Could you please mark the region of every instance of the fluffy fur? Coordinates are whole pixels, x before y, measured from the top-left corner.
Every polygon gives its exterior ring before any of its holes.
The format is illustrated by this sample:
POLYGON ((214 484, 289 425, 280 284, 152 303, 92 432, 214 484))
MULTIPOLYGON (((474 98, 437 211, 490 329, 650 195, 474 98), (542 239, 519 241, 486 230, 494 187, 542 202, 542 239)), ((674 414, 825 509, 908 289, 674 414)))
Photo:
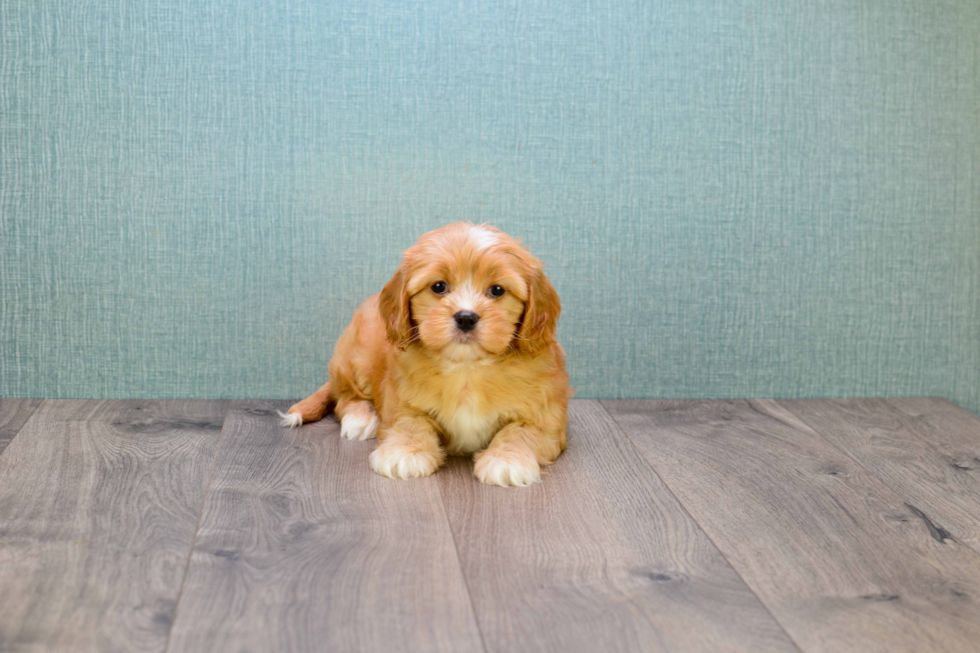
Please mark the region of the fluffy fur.
POLYGON ((474 455, 474 474, 484 483, 505 486, 525 486, 541 480, 540 468, 553 463, 566 446, 566 408, 570 393, 562 350, 554 338, 560 311, 560 298, 544 274, 541 263, 511 237, 492 227, 459 223, 429 232, 404 253, 402 264, 380 294, 372 296, 360 306, 337 343, 328 371, 330 380, 314 394, 289 408, 282 425, 292 427, 318 420, 332 408, 341 422, 341 435, 357 441, 377 436, 379 443, 368 459, 374 472, 393 478, 427 477, 441 467, 446 455, 474 455), (457 327, 454 314, 470 310, 480 317, 474 329, 466 332, 457 327), (492 296, 491 287, 502 287, 502 296, 492 296))

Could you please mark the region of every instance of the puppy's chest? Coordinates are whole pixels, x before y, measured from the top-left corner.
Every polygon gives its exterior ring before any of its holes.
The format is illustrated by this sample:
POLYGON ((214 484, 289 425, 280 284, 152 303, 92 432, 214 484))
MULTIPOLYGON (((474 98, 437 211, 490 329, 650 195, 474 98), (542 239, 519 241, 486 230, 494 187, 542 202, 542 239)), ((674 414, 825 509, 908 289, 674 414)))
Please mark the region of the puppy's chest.
POLYGON ((494 412, 484 412, 474 406, 463 404, 451 411, 437 416, 437 419, 442 425, 447 437, 447 449, 450 454, 464 454, 476 452, 486 447, 497 430, 499 415, 494 412))
POLYGON ((437 421, 445 433, 447 451, 452 454, 466 454, 478 451, 486 447, 500 426, 501 416, 500 412, 486 401, 483 395, 478 378, 457 378, 449 377, 426 393, 426 406, 419 406, 437 421))

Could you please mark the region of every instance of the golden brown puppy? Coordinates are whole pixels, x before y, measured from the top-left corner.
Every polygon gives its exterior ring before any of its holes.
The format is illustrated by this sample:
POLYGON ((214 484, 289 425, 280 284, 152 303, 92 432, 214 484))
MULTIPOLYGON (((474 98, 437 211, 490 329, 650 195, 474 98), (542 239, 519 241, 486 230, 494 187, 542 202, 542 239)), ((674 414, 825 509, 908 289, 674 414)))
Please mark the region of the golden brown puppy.
POLYGON ((292 427, 320 419, 332 406, 341 422, 341 435, 357 441, 378 436, 379 443, 368 459, 374 472, 393 478, 427 477, 439 468, 448 454, 475 454, 475 476, 484 483, 506 486, 524 486, 540 481, 540 467, 554 462, 566 445, 566 412, 569 390, 563 352, 554 337, 561 304, 539 261, 522 248, 519 242, 493 227, 458 223, 429 232, 404 253, 402 264, 380 294, 372 296, 359 307, 337 343, 328 371, 330 380, 314 394, 289 408, 282 425, 292 427))

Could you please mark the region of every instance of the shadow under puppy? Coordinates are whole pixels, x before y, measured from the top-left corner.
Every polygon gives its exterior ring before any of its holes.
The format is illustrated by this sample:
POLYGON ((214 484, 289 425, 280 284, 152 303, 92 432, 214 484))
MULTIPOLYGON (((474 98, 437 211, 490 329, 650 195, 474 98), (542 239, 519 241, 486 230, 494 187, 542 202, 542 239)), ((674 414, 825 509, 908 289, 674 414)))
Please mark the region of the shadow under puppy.
POLYGON ((436 471, 448 455, 474 455, 474 473, 481 482, 504 486, 524 486, 540 481, 540 468, 555 461, 566 446, 566 411, 570 390, 563 351, 554 338, 561 300, 543 272, 542 264, 509 235, 489 226, 458 223, 430 231, 404 253, 401 266, 379 295, 371 296, 359 307, 337 343, 328 369, 329 379, 317 392, 289 408, 281 423, 290 428, 320 419, 332 406, 341 423, 341 435, 354 441, 378 437, 379 443, 368 459, 374 472, 392 478, 425 477, 436 471))

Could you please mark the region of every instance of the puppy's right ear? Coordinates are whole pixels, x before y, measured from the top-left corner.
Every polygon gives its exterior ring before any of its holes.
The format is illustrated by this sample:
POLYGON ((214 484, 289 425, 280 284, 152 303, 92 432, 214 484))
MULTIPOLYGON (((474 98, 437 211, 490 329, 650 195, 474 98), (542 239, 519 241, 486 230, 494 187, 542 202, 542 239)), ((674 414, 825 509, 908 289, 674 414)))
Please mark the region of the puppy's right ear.
POLYGON ((386 330, 389 342, 403 349, 408 343, 412 335, 412 330, 409 301, 406 283, 406 273, 404 263, 384 287, 379 298, 379 311, 386 330))

